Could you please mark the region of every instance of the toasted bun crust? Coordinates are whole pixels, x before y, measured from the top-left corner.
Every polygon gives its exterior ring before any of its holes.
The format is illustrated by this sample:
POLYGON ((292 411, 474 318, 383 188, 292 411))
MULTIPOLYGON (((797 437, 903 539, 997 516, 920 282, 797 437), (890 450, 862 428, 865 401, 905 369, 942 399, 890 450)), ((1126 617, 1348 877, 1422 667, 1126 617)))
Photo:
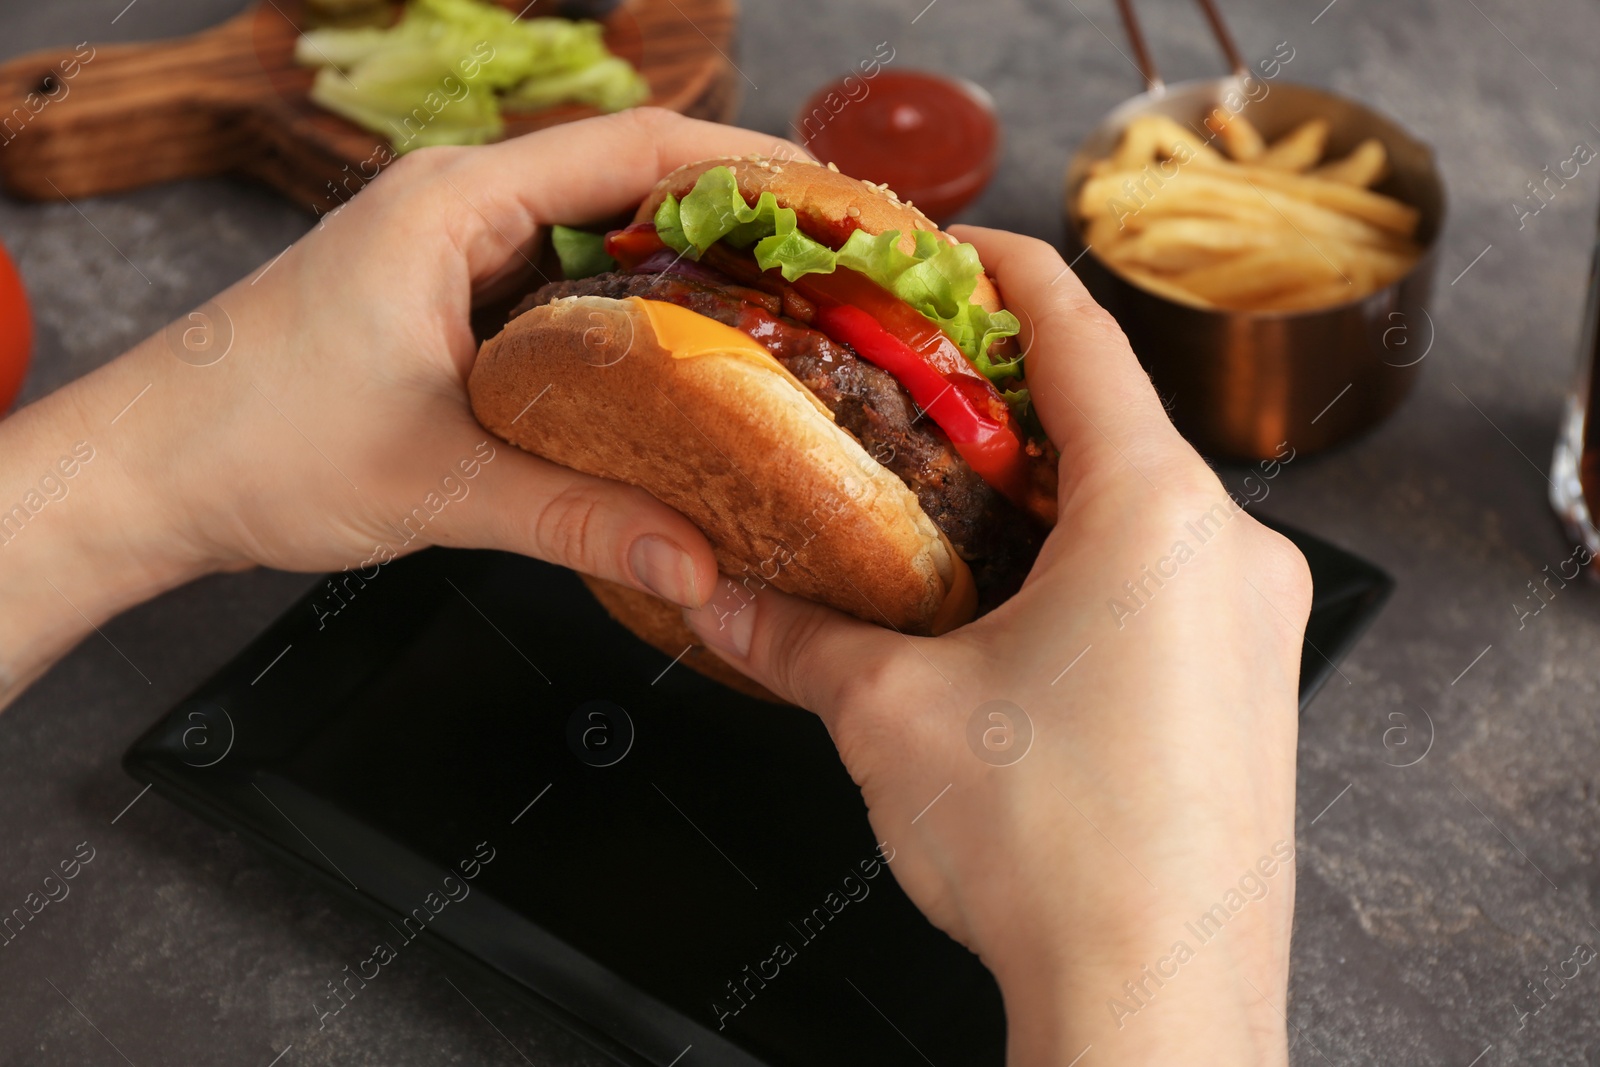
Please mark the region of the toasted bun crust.
MULTIPOLYGON (((718 166, 729 166, 747 203, 754 204, 765 190, 773 193, 780 206, 795 210, 800 228, 812 237, 838 250, 855 230, 864 230, 872 236, 896 229, 902 233, 900 247, 907 252, 913 251, 915 230, 942 231, 919 210, 886 187, 844 175, 832 167, 801 159, 783 160, 768 157, 748 156, 714 158, 682 167, 664 177, 636 213, 635 222, 650 221, 668 194, 681 198, 690 191, 702 173, 718 166)), ((994 313, 1003 308, 997 290, 985 273, 980 275, 971 301, 994 313)), ((954 237, 942 235, 954 245, 954 237)))
POLYGON ((786 703, 762 686, 743 675, 703 646, 683 621, 681 612, 677 607, 648 594, 622 585, 580 574, 584 583, 609 614, 643 640, 668 657, 681 657, 680 663, 734 690, 755 698, 776 703, 786 703))
MULTIPOLYGON (((468 384, 473 410, 480 424, 517 446, 570 468, 641 487, 685 515, 708 536, 721 571, 753 592, 766 584, 907 632, 928 634, 962 624, 972 615, 971 573, 904 484, 866 452, 776 360, 743 333, 674 305, 580 296, 536 308, 514 319, 481 349, 468 384), (681 337, 664 344, 656 328, 667 311, 713 343, 691 356, 681 337)), ((660 633, 659 619, 614 597, 605 606, 648 641, 660 633)))

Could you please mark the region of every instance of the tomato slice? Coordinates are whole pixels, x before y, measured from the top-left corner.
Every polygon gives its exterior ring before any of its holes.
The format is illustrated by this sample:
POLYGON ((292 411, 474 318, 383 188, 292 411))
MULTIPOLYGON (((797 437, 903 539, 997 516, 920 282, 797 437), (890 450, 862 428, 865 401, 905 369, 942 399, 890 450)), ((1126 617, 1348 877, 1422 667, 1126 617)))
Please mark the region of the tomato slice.
POLYGON ((649 257, 667 247, 658 235, 652 221, 633 224, 623 229, 609 232, 605 238, 605 250, 626 270, 632 270, 649 257))

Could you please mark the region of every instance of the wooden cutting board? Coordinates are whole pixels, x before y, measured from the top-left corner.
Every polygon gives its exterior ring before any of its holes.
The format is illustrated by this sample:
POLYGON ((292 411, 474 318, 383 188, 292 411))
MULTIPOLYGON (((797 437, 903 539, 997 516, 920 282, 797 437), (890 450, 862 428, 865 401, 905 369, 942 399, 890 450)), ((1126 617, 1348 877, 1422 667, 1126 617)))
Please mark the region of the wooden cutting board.
MULTIPOLYGON (((259 0, 256 5, 212 29, 184 38, 145 44, 69 46, 33 53, 0 66, 0 184, 15 197, 43 200, 91 196, 179 178, 241 172, 260 178, 320 215, 347 199, 376 173, 387 152, 386 141, 312 104, 307 96, 315 71, 295 64, 292 53, 303 22, 303 0, 259 0)), ((701 118, 728 122, 737 108, 739 80, 731 61, 738 0, 628 0, 606 20, 606 44, 641 70, 651 89, 650 103, 701 118)), ((505 113, 508 137, 595 114, 591 107, 562 106, 535 113, 505 113)))

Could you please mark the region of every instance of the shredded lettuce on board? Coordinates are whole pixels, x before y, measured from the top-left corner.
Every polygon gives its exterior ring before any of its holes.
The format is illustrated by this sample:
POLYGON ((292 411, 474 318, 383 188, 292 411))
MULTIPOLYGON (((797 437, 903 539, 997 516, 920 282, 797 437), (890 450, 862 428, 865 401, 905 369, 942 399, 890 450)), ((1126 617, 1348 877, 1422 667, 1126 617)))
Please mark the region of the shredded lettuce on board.
POLYGON ((315 103, 391 140, 398 153, 433 144, 480 144, 503 134, 501 108, 536 109, 573 101, 611 111, 633 106, 648 98, 648 88, 638 71, 605 48, 599 23, 558 18, 517 19, 510 11, 478 0, 410 0, 399 22, 389 29, 311 29, 296 44, 297 63, 319 67, 310 95, 315 103))
POLYGON ((581 69, 528 78, 502 96, 502 107, 512 110, 536 110, 562 103, 586 104, 607 112, 619 111, 643 103, 648 97, 648 88, 636 70, 622 57, 610 56, 581 69))
MULTIPOLYGON (((997 363, 987 351, 994 342, 1018 334, 1021 324, 1009 310, 992 313, 970 301, 982 269, 976 249, 969 244, 950 244, 931 231, 914 232, 915 248, 910 254, 899 249, 900 231, 872 235, 857 229, 836 252, 801 232, 794 210, 779 206, 772 192, 763 192, 753 207, 746 202, 731 169, 717 166, 703 173, 681 202, 671 195, 660 205, 654 220, 658 234, 666 244, 697 259, 718 239, 740 248, 753 246, 754 258, 763 271, 777 267, 789 282, 809 273, 831 273, 840 266, 855 270, 910 304, 947 334, 976 369, 997 386, 1022 375, 1023 356, 997 363)), ((1028 412, 1029 398, 1026 389, 1002 391, 1020 418, 1028 412)))

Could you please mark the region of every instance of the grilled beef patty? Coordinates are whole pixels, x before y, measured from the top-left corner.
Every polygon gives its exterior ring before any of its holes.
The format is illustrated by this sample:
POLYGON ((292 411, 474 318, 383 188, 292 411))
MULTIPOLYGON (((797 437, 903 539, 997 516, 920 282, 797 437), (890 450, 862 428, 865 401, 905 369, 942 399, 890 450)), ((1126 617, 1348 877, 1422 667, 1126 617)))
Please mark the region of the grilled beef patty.
POLYGON ((973 572, 981 613, 989 610, 1016 592, 1036 558, 1044 535, 1037 523, 988 484, 961 457, 944 433, 930 419, 922 418, 906 391, 891 374, 858 357, 851 348, 785 315, 781 296, 735 285, 721 285, 677 275, 611 272, 584 279, 546 284, 520 303, 510 317, 564 297, 595 296, 618 299, 635 296, 675 303, 753 336, 834 414, 837 424, 855 436, 867 451, 909 486, 932 521, 943 531, 973 572))

